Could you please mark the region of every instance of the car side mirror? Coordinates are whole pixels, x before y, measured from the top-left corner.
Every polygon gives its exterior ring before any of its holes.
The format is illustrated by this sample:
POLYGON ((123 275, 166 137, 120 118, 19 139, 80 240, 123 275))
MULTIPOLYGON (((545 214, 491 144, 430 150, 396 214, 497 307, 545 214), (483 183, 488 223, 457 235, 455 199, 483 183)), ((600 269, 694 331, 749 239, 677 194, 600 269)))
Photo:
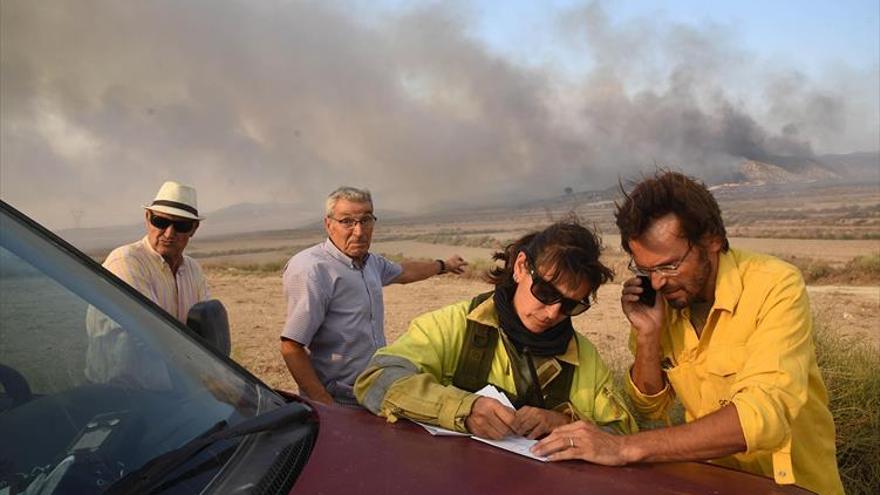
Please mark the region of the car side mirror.
POLYGON ((228 357, 231 351, 230 332, 227 313, 224 306, 219 300, 212 299, 197 303, 191 307, 188 313, 186 325, 209 345, 213 347, 228 357))

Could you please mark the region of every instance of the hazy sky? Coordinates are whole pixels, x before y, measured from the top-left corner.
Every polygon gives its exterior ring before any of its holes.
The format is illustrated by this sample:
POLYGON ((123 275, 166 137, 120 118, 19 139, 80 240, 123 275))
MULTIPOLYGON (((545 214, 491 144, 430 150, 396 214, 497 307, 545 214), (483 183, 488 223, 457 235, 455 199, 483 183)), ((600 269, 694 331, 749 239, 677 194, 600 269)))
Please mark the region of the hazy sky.
POLYGON ((582 190, 603 188, 660 162, 706 178, 722 176, 743 160, 880 149, 880 5, 875 1, 602 2, 550 1, 519 2, 283 1, 158 0, 146 2, 1 0, 0 19, 0 197, 51 227, 97 226, 137 222, 143 205, 167 178, 196 185, 204 212, 243 202, 294 202, 319 211, 324 195, 340 184, 370 187, 382 208, 421 211, 453 205, 558 195, 566 187, 582 190))

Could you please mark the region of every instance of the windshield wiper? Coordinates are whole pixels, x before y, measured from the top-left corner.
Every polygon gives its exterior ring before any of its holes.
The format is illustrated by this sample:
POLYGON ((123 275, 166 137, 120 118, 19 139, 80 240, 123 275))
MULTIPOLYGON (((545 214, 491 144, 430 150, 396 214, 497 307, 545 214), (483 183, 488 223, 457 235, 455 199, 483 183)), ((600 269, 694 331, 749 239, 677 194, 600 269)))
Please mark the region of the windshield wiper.
POLYGON ((232 427, 227 427, 226 421, 220 421, 205 432, 178 448, 165 453, 151 460, 138 469, 129 473, 111 485, 105 493, 107 495, 141 493, 150 493, 161 481, 163 476, 200 452, 207 447, 219 441, 277 428, 292 422, 302 422, 311 415, 311 410, 300 403, 294 402, 271 411, 245 420, 232 427))

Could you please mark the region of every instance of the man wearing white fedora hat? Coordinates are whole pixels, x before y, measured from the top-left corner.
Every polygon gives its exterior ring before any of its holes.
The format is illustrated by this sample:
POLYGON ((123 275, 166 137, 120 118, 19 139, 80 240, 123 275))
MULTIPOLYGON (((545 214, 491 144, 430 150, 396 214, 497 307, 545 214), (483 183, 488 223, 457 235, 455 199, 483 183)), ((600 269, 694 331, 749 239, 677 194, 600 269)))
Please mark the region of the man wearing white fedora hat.
POLYGON ((116 249, 110 253, 104 263, 105 267, 131 285, 179 320, 185 323, 190 306, 209 297, 207 282, 199 265, 195 260, 182 253, 204 217, 198 215, 196 192, 194 188, 172 181, 167 181, 160 188, 155 198, 150 204, 144 205, 146 236, 139 241, 116 249))
MULTIPOLYGON (((204 217, 198 214, 196 189, 173 181, 167 181, 161 187, 152 202, 144 206, 146 235, 139 241, 114 249, 104 261, 103 266, 182 322, 186 323, 188 312, 195 303, 209 299, 207 281, 198 262, 182 253, 204 217)), ((127 338, 124 331, 116 325, 108 324, 108 319, 99 312, 90 310, 88 316, 89 348, 87 352, 86 376, 93 382, 104 383, 113 380, 133 381, 148 388, 162 388, 168 380, 163 366, 158 366, 148 356, 131 363, 132 354, 121 345, 127 338)))

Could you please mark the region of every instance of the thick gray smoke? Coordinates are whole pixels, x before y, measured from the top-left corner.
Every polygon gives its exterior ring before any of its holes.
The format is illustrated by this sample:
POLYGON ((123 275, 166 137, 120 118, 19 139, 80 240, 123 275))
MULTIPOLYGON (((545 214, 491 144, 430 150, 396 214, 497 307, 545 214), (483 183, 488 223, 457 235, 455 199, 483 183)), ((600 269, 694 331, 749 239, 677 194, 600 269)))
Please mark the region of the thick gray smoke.
POLYGON ((198 186, 202 206, 209 210, 243 202, 301 202, 319 212, 323 195, 341 183, 370 187, 383 207, 405 211, 557 195, 565 188, 596 189, 660 162, 709 178, 724 174, 743 159, 760 159, 781 155, 807 158, 818 152, 868 148, 877 133, 875 66, 839 79, 847 86, 824 85, 790 69, 761 67, 736 47, 736 31, 715 25, 701 29, 641 21, 614 27, 595 3, 562 15, 558 36, 583 54, 586 75, 574 81, 544 67, 524 66, 493 53, 476 38, 469 12, 447 4, 367 17, 348 4, 321 2, 180 1, 120 2, 110 0, 42 2, 3 0, 0 18, 0 190, 2 197, 52 226, 69 227, 80 210, 84 226, 130 223, 165 178, 175 178, 198 186), (855 94, 868 98, 855 105, 848 101, 855 94))

